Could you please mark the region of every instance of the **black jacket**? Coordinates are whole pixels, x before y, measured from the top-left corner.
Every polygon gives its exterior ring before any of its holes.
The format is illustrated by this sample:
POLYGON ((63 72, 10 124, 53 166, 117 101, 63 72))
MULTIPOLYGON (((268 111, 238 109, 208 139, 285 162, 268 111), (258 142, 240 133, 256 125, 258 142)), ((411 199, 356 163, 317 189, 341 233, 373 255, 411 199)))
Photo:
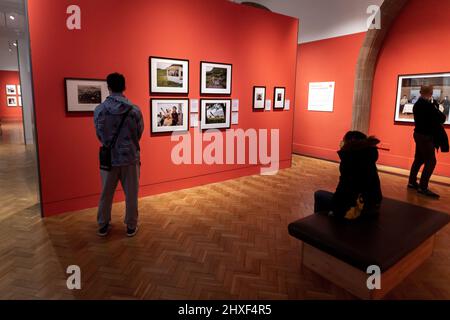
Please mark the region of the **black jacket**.
POLYGON ((423 98, 419 98, 419 99, 414 106, 413 109, 415 124, 415 132, 425 135, 431 136, 435 136, 436 132, 440 126, 442 126, 446 120, 445 114, 441 112, 438 108, 437 104, 431 102, 423 98))
POLYGON ((360 216, 367 216, 377 214, 382 200, 382 195, 376 162, 378 159, 378 150, 376 146, 380 142, 375 138, 370 137, 365 140, 346 144, 338 153, 341 160, 340 167, 340 180, 333 198, 333 215, 340 217, 345 217, 352 220, 351 213, 358 204, 361 210, 360 216))

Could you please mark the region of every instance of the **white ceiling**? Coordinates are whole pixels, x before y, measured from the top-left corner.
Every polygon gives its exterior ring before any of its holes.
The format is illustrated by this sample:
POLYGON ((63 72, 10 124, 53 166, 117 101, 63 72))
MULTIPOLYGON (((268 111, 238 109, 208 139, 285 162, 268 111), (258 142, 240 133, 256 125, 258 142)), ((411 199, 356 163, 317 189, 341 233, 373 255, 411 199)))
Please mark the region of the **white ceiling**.
POLYGON ((18 70, 17 47, 13 45, 16 41, 24 36, 25 25, 24 8, 24 0, 0 0, 0 70, 18 70))
POLYGON ((299 43, 303 43, 367 31, 367 20, 369 16, 366 12, 369 5, 381 5, 384 0, 233 0, 237 2, 249 1, 261 4, 275 12, 299 18, 300 22, 299 43))

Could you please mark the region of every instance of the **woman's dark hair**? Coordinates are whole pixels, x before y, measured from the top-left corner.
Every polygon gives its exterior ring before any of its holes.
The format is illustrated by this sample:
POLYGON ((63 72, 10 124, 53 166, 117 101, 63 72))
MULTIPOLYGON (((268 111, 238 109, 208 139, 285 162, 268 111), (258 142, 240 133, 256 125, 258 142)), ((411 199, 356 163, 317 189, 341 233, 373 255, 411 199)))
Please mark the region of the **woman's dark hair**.
POLYGON ((354 142, 357 141, 366 140, 368 137, 363 133, 359 131, 350 131, 346 133, 343 139, 344 143, 354 142))
POLYGON ((108 86, 112 92, 120 93, 124 91, 126 87, 125 84, 125 78, 122 74, 116 73, 112 73, 107 76, 107 82, 108 86))

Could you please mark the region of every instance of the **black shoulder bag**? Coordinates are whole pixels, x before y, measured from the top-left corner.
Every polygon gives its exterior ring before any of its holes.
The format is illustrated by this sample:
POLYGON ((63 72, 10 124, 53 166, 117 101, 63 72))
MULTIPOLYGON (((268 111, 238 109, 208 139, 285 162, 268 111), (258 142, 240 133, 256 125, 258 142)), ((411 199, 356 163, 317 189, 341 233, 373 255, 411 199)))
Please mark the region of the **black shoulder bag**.
POLYGON ((111 171, 112 167, 112 150, 117 140, 124 123, 128 115, 132 108, 130 108, 123 116, 120 123, 116 133, 113 138, 109 147, 105 145, 101 146, 99 151, 100 169, 106 171, 111 171))

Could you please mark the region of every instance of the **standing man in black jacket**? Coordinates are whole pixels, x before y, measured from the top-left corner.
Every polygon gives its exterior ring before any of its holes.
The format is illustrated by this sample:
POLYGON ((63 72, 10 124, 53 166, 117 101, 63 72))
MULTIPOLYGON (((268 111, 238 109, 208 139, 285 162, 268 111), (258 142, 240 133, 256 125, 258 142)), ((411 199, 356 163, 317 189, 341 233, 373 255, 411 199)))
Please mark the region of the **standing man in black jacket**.
POLYGON ((418 190, 419 193, 433 198, 439 198, 439 195, 429 190, 428 185, 436 165, 436 159, 435 150, 437 146, 436 139, 438 133, 443 124, 446 120, 446 116, 441 112, 436 104, 432 102, 433 86, 421 86, 421 96, 414 106, 413 110, 415 123, 414 138, 416 145, 415 159, 411 169, 408 188, 418 190), (417 176, 422 164, 424 166, 419 185, 417 182, 417 176))

